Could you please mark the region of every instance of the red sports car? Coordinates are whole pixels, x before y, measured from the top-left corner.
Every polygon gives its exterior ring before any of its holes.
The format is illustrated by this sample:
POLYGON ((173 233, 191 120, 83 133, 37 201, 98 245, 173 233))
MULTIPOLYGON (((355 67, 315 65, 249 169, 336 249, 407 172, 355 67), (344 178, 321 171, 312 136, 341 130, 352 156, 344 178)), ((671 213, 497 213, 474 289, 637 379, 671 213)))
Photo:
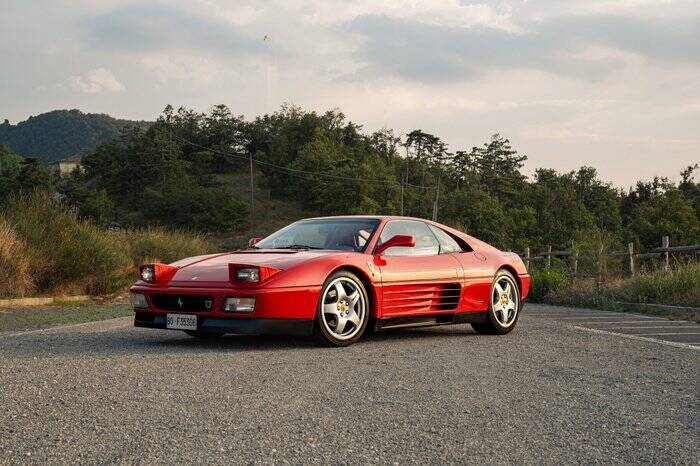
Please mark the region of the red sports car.
POLYGON ((368 328, 375 330, 421 326, 468 323, 479 333, 506 334, 514 328, 531 280, 520 257, 513 253, 503 252, 470 236, 435 222, 407 217, 373 216, 345 216, 306 219, 296 222, 263 239, 253 238, 245 250, 188 258, 168 265, 158 263, 141 266, 139 281, 129 291, 135 311, 135 326, 179 330, 198 337, 219 336, 226 333, 312 335, 325 345, 345 346, 356 342, 368 328))

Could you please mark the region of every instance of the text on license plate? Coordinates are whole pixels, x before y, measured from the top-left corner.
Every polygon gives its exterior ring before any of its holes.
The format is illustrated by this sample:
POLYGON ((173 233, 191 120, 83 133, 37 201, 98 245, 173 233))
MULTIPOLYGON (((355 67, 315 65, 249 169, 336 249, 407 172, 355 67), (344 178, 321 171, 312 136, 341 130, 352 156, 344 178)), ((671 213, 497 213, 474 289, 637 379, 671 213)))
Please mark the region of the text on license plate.
POLYGON ((191 330, 197 330, 197 316, 195 315, 171 314, 167 314, 166 321, 166 326, 168 329, 191 330))

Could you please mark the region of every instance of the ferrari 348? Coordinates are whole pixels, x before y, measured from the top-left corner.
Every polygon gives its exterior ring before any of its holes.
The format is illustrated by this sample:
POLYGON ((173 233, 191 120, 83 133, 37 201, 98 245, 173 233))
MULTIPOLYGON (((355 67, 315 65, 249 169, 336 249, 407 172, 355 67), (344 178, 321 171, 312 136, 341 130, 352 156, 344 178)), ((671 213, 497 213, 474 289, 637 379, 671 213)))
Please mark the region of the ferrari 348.
POLYGON ((279 334, 313 336, 321 343, 333 346, 345 346, 356 342, 366 331, 422 326, 468 323, 479 333, 505 334, 514 329, 528 291, 530 278, 520 256, 501 251, 471 236, 432 221, 406 217, 378 216, 344 216, 306 219, 293 223, 263 239, 253 238, 245 250, 187 258, 171 264, 152 263, 141 266, 139 280, 130 288, 130 299, 135 311, 135 326, 179 330, 196 337, 209 338, 226 334, 279 334))

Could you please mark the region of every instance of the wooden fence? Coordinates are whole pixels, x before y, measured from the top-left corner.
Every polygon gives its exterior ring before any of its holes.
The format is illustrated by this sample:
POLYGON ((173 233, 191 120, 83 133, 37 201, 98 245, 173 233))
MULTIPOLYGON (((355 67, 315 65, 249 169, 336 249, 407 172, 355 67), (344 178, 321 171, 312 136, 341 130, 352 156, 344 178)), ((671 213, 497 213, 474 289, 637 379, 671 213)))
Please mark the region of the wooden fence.
MULTIPOLYGON (((634 277, 637 267, 637 259, 660 258, 661 262, 661 268, 665 271, 670 271, 670 253, 694 253, 700 251, 700 244, 679 246, 670 246, 669 236, 663 236, 661 242, 661 247, 655 248, 653 251, 644 253, 635 253, 634 248, 634 243, 629 243, 627 251, 607 253, 603 255, 603 249, 602 245, 598 256, 584 255, 579 255, 578 251, 572 246, 572 250, 552 250, 552 246, 548 246, 546 252, 542 252, 534 256, 530 254, 530 248, 526 248, 525 252, 521 255, 528 270, 531 270, 531 262, 536 261, 545 261, 546 269, 551 267, 552 257, 571 257, 572 274, 575 278, 578 274, 579 260, 584 258, 597 260, 600 256, 606 256, 611 257, 618 256, 627 256, 629 265, 630 274, 634 277)), ((598 262, 598 272, 599 278, 602 274, 600 260, 598 262)))

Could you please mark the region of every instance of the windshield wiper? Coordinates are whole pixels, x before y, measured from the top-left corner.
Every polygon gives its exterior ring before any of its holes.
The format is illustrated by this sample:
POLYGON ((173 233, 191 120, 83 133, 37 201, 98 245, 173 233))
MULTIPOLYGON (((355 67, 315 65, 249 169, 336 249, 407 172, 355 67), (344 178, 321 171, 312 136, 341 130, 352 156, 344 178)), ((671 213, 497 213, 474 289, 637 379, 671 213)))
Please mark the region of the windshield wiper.
POLYGON ((272 249, 321 249, 323 248, 306 245, 296 244, 295 245, 291 245, 282 247, 277 247, 272 249))

